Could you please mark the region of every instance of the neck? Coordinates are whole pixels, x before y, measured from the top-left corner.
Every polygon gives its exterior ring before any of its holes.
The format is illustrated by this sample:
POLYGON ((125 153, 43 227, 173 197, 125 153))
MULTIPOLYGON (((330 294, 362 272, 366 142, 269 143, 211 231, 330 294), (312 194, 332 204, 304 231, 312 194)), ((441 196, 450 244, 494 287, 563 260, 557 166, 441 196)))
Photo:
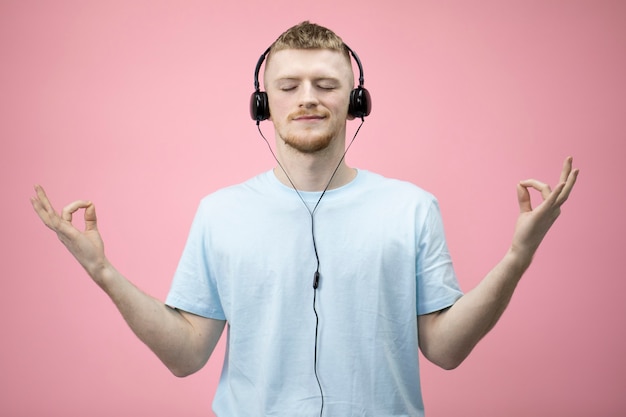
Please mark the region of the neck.
MULTIPOLYGON (((327 188, 331 189, 340 187, 352 181, 356 175, 356 170, 348 166, 342 158, 344 150, 342 146, 331 147, 319 152, 308 154, 299 152, 282 143, 277 143, 277 156, 281 166, 275 168, 274 172, 277 178, 284 184, 290 187, 294 186, 301 191, 322 191, 327 188)), ((336 142, 343 145, 343 140, 336 142)))

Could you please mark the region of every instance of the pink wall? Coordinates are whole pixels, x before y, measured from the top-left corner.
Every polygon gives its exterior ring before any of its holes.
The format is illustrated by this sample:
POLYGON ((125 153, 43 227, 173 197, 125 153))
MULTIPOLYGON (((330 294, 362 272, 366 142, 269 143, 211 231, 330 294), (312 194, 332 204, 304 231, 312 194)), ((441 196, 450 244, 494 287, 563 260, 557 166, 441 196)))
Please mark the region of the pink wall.
POLYGON ((462 367, 449 373, 424 364, 424 393, 429 416, 622 416, 626 414, 625 284, 621 264, 626 243, 623 149, 626 137, 626 1, 459 1, 455 2, 322 0, 312 4, 281 0, 259 3, 250 0, 218 1, 33 1, 5 0, 0 3, 0 184, 3 191, 1 249, 3 276, 1 281, 0 416, 168 416, 207 416, 221 363, 221 350, 200 373, 179 381, 132 335, 111 304, 33 214, 28 200, 34 183, 43 183, 58 208, 78 197, 95 200, 110 259, 141 288, 160 298, 165 296, 198 201, 205 194, 269 168, 273 162, 247 113, 254 64, 265 47, 285 28, 307 18, 335 29, 361 56, 374 107, 348 157, 350 164, 415 182, 435 193, 441 202, 451 248, 463 288, 470 289, 505 252, 517 213, 515 182, 533 176, 554 183, 565 155, 572 154, 582 174, 572 196, 500 323, 462 367))

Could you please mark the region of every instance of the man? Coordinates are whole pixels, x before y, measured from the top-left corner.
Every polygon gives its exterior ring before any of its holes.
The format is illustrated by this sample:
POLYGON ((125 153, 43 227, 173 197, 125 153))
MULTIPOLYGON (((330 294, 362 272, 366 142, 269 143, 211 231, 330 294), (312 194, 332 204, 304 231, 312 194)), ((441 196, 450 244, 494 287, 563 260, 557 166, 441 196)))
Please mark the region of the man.
POLYGON ((578 175, 569 157, 564 163, 559 183, 554 189, 534 179, 518 183, 520 213, 510 248, 504 257, 476 288, 463 295, 458 286, 446 244, 437 203, 433 196, 410 184, 349 167, 345 162, 346 120, 350 118, 350 98, 354 83, 349 50, 337 35, 325 28, 306 22, 285 31, 268 52, 264 78, 270 118, 275 127, 277 167, 244 183, 215 192, 201 202, 166 303, 147 296, 121 275, 105 257, 93 203, 76 200, 57 214, 39 185, 31 204, 44 223, 53 230, 99 286, 109 295, 134 332, 176 376, 186 376, 204 367, 228 322, 227 355, 213 407, 218 416, 392 416, 423 416, 419 379, 418 347, 427 359, 448 370, 458 366, 500 317, 540 243, 560 213, 560 206, 567 200, 578 175), (85 209, 85 231, 78 231, 71 223, 73 212, 85 209), (532 209, 528 188, 540 191, 544 202, 532 209))

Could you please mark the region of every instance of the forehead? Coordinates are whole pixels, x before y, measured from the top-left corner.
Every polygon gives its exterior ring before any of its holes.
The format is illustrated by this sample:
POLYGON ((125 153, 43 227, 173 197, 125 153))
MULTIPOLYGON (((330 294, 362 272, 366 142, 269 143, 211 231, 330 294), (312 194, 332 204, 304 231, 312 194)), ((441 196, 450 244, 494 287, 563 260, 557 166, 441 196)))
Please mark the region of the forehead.
POLYGON ((307 76, 320 77, 348 78, 348 80, 353 80, 353 72, 350 59, 342 53, 338 51, 327 49, 285 49, 271 53, 266 64, 264 78, 267 80, 307 76))

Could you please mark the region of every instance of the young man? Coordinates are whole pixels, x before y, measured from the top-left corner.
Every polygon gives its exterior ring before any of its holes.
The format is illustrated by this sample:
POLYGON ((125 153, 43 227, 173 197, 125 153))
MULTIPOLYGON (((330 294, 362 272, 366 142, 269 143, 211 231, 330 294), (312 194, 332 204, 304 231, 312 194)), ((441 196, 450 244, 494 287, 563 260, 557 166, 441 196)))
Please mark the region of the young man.
POLYGON ((333 31, 305 22, 288 30, 274 43, 267 57, 264 79, 270 118, 275 127, 277 167, 244 183, 215 192, 201 201, 166 304, 145 294, 128 281, 106 259, 97 226, 94 204, 84 200, 69 204, 59 216, 51 206, 41 186, 31 204, 44 223, 53 230, 99 286, 110 296, 129 325, 175 375, 183 377, 203 368, 228 322, 228 347, 213 408, 218 416, 345 416, 423 416, 418 359, 418 347, 427 359, 448 370, 457 367, 500 317, 543 238, 557 218, 576 181, 578 170, 573 170, 571 157, 565 161, 559 183, 554 189, 534 179, 518 183, 520 213, 511 246, 499 264, 473 290, 463 295, 459 289, 446 244, 437 203, 433 196, 411 184, 349 167, 344 161, 346 126, 354 83, 349 50, 333 31), (71 223, 73 212, 85 209, 85 231, 78 231, 71 223), (540 191, 544 201, 534 209, 530 205, 529 187, 540 191))

